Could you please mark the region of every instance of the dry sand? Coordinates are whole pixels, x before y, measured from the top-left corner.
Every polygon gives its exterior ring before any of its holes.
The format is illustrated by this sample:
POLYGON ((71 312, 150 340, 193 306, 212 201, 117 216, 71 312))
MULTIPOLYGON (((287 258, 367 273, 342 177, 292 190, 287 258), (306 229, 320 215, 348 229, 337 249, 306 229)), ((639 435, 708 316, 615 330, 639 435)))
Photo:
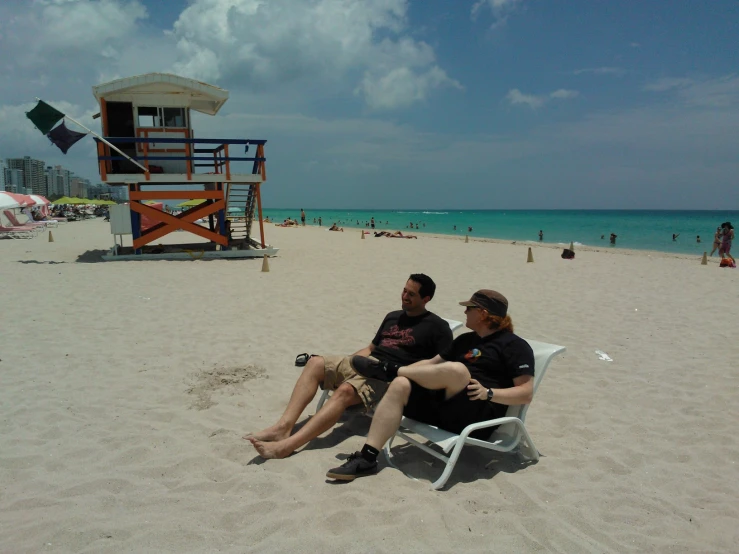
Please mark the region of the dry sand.
POLYGON ((91 263, 112 244, 107 223, 97 220, 60 225, 51 244, 44 235, 32 240, 0 241, 0 551, 5 552, 601 552, 733 552, 739 543, 739 442, 735 428, 739 417, 736 324, 739 272, 687 257, 616 251, 578 251, 576 261, 560 260, 560 249, 534 245, 535 264, 526 264, 526 245, 421 237, 417 240, 360 239, 360 233, 267 227, 269 241, 282 249, 264 274, 261 260, 91 263), (463 319, 459 302, 478 288, 496 288, 508 296, 519 335, 567 346, 567 353, 553 362, 529 412, 528 427, 542 455, 540 463, 521 468, 514 457, 467 449, 443 492, 428 490, 442 467, 420 451, 401 446, 396 449, 403 468, 421 480, 415 481, 390 468, 349 484, 329 484, 323 475, 340 457, 361 447, 369 418, 351 415, 307 448, 284 460, 262 462, 242 434, 263 428, 280 416, 299 371, 292 362, 299 352, 350 353, 369 343, 384 313, 398 308, 401 288, 412 271, 433 276, 439 288, 430 308, 445 317, 463 319), (612 362, 598 360, 598 348, 614 358, 612 362))

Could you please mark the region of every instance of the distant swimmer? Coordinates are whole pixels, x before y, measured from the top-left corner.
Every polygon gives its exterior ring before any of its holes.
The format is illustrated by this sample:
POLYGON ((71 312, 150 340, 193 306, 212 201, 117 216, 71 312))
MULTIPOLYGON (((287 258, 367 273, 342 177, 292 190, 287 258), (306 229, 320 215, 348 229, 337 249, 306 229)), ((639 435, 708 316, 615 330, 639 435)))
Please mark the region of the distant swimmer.
POLYGON ((617 235, 613 233, 611 233, 610 236, 610 243, 613 245, 617 244, 616 243, 617 235))
POLYGON ((679 236, 679 234, 673 234, 672 236, 672 240, 675 241, 676 241, 676 240, 679 236))
POLYGON ((696 242, 699 243, 701 243, 700 235, 699 234, 696 238, 696 242))
POLYGON ((471 233, 473 230, 472 226, 469 226, 468 228, 468 232, 471 233))
POLYGON ((454 232, 455 231, 457 230, 457 226, 455 224, 453 227, 454 232))
POLYGON ((605 239, 605 235, 601 235, 601 240, 604 240, 605 239))
POLYGON ((375 229, 375 221, 373 216, 370 221, 370 227, 373 229, 375 229))
POLYGON ((543 241, 543 230, 540 230, 538 235, 539 237, 539 241, 543 241))

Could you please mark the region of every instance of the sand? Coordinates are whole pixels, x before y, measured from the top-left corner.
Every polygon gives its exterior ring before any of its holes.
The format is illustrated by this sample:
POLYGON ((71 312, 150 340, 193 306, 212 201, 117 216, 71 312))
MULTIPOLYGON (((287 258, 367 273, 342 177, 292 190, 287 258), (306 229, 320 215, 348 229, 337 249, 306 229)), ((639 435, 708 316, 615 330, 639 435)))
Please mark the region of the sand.
POLYGON ((691 257, 639 252, 578 250, 575 261, 562 261, 558 247, 533 245, 534 263, 526 264, 527 245, 422 236, 417 240, 361 238, 358 229, 336 234, 315 228, 283 229, 267 226, 268 240, 281 249, 264 274, 261 260, 117 262, 95 263, 112 242, 106 222, 91 220, 59 226, 51 244, 44 235, 32 240, 0 240, 0 552, 25 552, 732 552, 739 543, 739 442, 734 427, 739 419, 736 320, 739 272, 691 257), (292 362, 298 352, 350 353, 368 344, 385 312, 398 308, 401 288, 412 271, 433 276, 439 288, 429 308, 443 316, 463 320, 460 302, 478 288, 495 288, 507 295, 518 334, 567 346, 567 353, 553 362, 529 410, 527 425, 543 457, 536 465, 519 466, 515 457, 468 448, 444 491, 431 492, 428 485, 440 475, 441 464, 400 442, 396 451, 402 468, 420 480, 384 466, 378 475, 339 485, 327 482, 324 472, 362 445, 370 419, 352 414, 302 451, 284 460, 262 461, 242 435, 262 428, 279 418, 299 371, 292 362), (614 361, 600 361, 594 350, 604 350, 614 361))

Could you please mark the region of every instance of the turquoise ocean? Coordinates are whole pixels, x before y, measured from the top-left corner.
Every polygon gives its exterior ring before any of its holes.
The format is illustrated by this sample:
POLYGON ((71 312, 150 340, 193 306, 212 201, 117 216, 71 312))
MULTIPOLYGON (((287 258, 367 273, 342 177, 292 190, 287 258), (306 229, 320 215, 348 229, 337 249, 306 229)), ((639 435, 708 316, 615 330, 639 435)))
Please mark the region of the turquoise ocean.
MULTIPOLYGON (((739 222, 739 211, 556 210, 346 210, 306 209, 306 224, 313 225, 314 218, 321 217, 324 228, 335 222, 346 229, 365 229, 365 222, 375 217, 376 229, 410 231, 409 224, 418 225, 418 232, 463 236, 467 233, 468 227, 472 227, 471 238, 476 237, 538 242, 539 229, 544 233, 544 243, 567 245, 571 242, 594 247, 623 248, 698 255, 706 251, 710 253, 716 228, 726 221, 730 221, 736 227, 739 222), (616 246, 611 246, 608 239, 611 232, 617 235, 616 246), (696 236, 701 237, 701 243, 697 243, 696 236), (680 236, 672 240, 673 233, 680 236)), ((301 209, 264 209, 264 215, 275 221, 282 221, 288 217, 299 220, 301 209)))

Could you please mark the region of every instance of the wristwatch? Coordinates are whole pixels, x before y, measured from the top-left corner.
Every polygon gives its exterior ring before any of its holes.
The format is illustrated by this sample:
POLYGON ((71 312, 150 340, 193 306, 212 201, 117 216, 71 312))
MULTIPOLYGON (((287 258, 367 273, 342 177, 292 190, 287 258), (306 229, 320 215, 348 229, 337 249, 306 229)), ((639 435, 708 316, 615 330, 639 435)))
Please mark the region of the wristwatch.
POLYGON ((490 401, 492 400, 493 396, 493 390, 490 388, 488 388, 487 391, 487 400, 490 401))

